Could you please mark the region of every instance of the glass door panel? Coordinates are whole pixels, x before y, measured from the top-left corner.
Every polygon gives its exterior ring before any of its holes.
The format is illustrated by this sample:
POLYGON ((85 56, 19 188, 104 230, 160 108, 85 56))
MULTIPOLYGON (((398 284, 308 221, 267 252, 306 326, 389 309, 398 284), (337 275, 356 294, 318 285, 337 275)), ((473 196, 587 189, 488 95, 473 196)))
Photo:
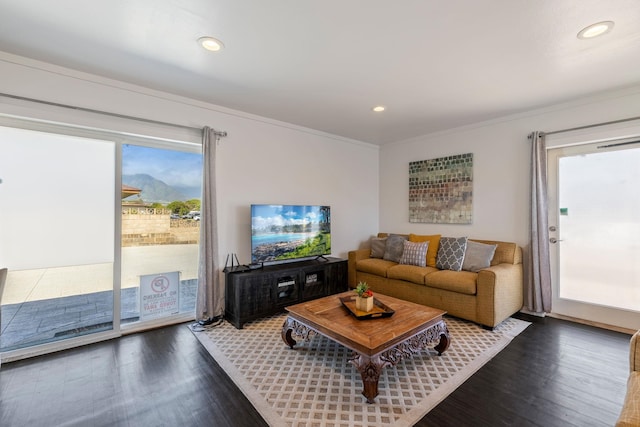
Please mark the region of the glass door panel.
POLYGON ((4 127, 0 127, 0 266, 10 269, 0 307, 1 322, 0 351, 7 351, 113 329, 114 214, 115 142, 4 127))
POLYGON ((121 320, 122 324, 153 320, 194 313, 197 281, 202 169, 202 155, 198 152, 187 152, 129 144, 122 147, 122 259, 121 320))
POLYGON ((622 146, 607 151, 598 144, 556 149, 549 151, 550 225, 557 228, 550 232, 554 281, 553 311, 560 314, 631 329, 640 329, 640 200, 640 149, 636 146, 622 146))

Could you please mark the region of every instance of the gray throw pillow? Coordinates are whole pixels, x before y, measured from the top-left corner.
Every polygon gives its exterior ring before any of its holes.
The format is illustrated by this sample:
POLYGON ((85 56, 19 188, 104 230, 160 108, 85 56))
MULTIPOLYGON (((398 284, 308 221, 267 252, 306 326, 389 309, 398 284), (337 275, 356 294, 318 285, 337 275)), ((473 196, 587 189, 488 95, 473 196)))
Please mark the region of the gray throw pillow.
POLYGON ((462 269, 466 271, 477 272, 482 269, 490 267, 491 261, 496 251, 497 245, 484 244, 482 243, 472 241, 468 241, 463 262, 462 269))
POLYGON ((370 258, 383 258, 385 252, 386 242, 387 238, 371 237, 371 251, 370 258))
POLYGON ((403 252, 404 246, 404 241, 409 239, 406 237, 393 234, 387 237, 385 252, 383 256, 383 259, 391 261, 398 263, 400 260, 403 252))
POLYGON ((467 237, 454 238, 447 237, 441 237, 436 262, 436 267, 441 270, 461 271, 468 239, 467 237))

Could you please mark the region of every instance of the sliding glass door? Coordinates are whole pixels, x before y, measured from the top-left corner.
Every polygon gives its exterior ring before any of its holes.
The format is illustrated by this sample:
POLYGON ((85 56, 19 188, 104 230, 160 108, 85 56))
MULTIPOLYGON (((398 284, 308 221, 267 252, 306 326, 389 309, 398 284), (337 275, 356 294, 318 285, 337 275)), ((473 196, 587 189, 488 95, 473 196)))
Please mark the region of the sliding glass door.
POLYGON ((21 127, 0 127, 0 268, 7 267, 9 271, 4 292, 0 297, 0 353, 38 354, 120 335, 123 330, 128 331, 193 319, 196 295, 202 171, 202 157, 200 145, 76 129, 63 126, 35 125, 29 123, 21 127))
POLYGON ((121 297, 122 303, 121 318, 123 325, 143 321, 155 321, 182 314, 194 314, 197 279, 202 171, 202 157, 200 153, 128 144, 124 144, 122 150, 122 283, 121 297))
POLYGON ((0 337, 0 352, 52 342, 96 332, 113 329, 114 245, 115 210, 114 205, 115 157, 116 144, 110 141, 76 137, 0 126, 0 262, 0 266, 10 269, 0 307, 2 333, 0 337))

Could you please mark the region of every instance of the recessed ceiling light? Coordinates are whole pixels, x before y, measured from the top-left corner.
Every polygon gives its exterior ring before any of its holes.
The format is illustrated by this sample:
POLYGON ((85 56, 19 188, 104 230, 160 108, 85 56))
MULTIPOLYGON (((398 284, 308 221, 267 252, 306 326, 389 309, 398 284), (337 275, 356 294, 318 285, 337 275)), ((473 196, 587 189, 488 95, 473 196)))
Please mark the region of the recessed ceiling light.
POLYGON ((220 41, 212 37, 202 37, 198 39, 198 41, 204 49, 216 52, 221 50, 224 46, 224 44, 220 41))
POLYGON ((386 107, 382 106, 383 105, 379 105, 374 107, 371 109, 375 112, 381 112, 385 111, 386 107))
POLYGON ((593 24, 583 29, 578 33, 577 37, 580 39, 588 39, 600 36, 605 34, 611 31, 614 25, 614 21, 605 21, 593 24))

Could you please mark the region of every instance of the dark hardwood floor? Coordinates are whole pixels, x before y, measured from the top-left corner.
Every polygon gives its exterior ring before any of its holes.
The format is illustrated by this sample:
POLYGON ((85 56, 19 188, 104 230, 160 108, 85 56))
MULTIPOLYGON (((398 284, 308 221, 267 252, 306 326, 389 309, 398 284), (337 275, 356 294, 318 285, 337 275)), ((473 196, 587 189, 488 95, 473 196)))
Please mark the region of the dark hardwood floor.
POLYGON ((268 426, 263 419, 185 325, 178 325, 126 336, 121 338, 31 359, 4 364, 0 369, 0 426, 49 426, 129 426, 133 427, 168 426, 268 426))
MULTIPOLYGON (((27 360, 3 364, 0 370, 0 426, 214 426, 219 427, 266 426, 265 422, 185 325, 177 325, 27 360)), ((613 426, 623 402, 628 372, 628 335, 550 318, 538 319, 526 317, 535 322, 501 352, 420 421, 418 426, 613 426)))
POLYGON ((613 426, 620 412, 624 398, 629 370, 629 335, 552 318, 541 319, 529 316, 516 316, 534 322, 502 351, 421 420, 416 426, 597 426, 613 426))

